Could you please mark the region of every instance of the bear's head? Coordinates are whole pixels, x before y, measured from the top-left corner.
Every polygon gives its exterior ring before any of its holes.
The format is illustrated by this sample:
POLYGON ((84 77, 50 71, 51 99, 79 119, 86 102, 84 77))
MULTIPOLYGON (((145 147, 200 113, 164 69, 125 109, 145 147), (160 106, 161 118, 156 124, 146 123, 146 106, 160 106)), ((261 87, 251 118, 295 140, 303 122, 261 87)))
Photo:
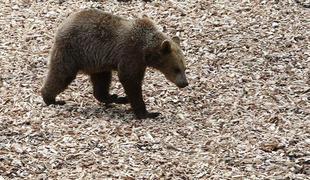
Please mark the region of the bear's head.
POLYGON ((156 54, 157 54, 154 59, 154 55, 150 57, 151 62, 151 66, 152 66, 157 69, 164 74, 167 79, 175 84, 180 88, 184 88, 184 87, 188 86, 188 82, 185 73, 186 68, 184 56, 180 47, 180 40, 178 37, 174 37, 171 39, 166 39, 162 41, 156 54))

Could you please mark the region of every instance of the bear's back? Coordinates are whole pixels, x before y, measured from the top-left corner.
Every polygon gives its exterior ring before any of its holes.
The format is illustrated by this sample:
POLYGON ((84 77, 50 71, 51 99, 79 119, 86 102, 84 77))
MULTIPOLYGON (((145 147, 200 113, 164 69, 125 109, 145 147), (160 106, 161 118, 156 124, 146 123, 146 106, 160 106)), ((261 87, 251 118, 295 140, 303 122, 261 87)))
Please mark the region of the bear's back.
MULTIPOLYGON (((107 41, 110 39, 115 38, 120 34, 119 30, 123 33, 130 30, 132 22, 121 17, 107 13, 97 9, 88 9, 73 14, 68 17, 60 26, 56 35, 56 41, 68 41, 73 40, 80 41, 84 42, 88 40, 101 39, 99 40, 107 41)), ((80 43, 82 42, 75 42, 80 43)))

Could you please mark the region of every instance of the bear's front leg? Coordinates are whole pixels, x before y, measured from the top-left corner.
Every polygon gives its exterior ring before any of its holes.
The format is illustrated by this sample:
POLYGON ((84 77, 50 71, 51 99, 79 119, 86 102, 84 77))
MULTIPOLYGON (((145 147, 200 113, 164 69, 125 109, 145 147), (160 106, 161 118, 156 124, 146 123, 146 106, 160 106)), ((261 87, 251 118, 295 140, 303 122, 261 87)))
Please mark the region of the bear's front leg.
POLYGON ((126 94, 133 110, 135 115, 138 119, 153 118, 157 117, 161 113, 152 113, 147 111, 146 108, 145 104, 143 100, 142 91, 142 81, 144 74, 144 72, 136 73, 135 75, 131 74, 130 75, 126 75, 126 73, 119 71, 119 78, 124 88, 126 94))

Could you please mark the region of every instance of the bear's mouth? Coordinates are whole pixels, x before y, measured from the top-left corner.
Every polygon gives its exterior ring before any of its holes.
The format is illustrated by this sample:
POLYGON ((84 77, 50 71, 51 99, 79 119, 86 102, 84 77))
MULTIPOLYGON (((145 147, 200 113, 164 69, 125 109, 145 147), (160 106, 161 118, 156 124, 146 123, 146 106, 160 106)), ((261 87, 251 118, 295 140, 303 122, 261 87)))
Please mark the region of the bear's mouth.
POLYGON ((187 86, 189 85, 187 84, 189 84, 185 75, 185 73, 179 73, 176 75, 168 74, 164 74, 166 78, 167 79, 173 83, 179 88, 183 88, 187 86))

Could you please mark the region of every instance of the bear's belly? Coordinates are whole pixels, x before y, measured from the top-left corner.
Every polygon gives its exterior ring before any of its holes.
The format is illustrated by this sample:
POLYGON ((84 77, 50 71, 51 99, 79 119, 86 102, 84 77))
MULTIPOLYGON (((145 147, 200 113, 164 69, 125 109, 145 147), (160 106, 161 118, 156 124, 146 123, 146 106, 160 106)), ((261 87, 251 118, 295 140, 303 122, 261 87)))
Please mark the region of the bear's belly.
POLYGON ((103 72, 110 71, 115 71, 117 70, 117 66, 113 65, 101 65, 103 66, 89 67, 84 67, 80 69, 81 72, 86 74, 90 74, 103 72))

